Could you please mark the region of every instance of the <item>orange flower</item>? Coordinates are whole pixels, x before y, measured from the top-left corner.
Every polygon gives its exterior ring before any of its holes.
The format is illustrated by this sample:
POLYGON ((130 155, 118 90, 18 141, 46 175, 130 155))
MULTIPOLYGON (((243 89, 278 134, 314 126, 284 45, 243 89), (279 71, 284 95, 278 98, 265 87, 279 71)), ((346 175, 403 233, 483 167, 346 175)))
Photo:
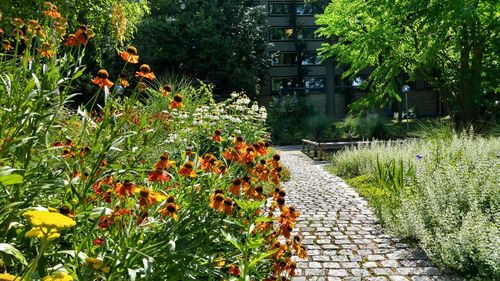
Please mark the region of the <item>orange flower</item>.
MULTIPOLYGON (((135 47, 131 46, 129 46, 126 50, 121 52, 120 55, 122 59, 129 63, 134 64, 138 63, 139 59, 139 57, 137 54, 137 50, 135 47)), ((153 78, 154 80, 154 77, 153 78)))
POLYGON ((194 165, 192 161, 188 161, 184 163, 182 167, 179 171, 178 173, 183 176, 190 177, 197 177, 197 175, 194 169, 194 165))
POLYGON ((160 159, 155 165, 155 169, 168 169, 174 165, 175 163, 175 161, 169 160, 169 156, 167 152, 165 152, 161 154, 160 159))
POLYGON ((280 183, 281 176, 280 172, 282 171, 282 167, 278 167, 273 169, 270 171, 271 182, 272 182, 277 185, 280 183))
POLYGON ((216 142, 220 142, 222 141, 221 136, 221 131, 217 129, 217 130, 214 131, 214 135, 212 136, 212 140, 216 142))
POLYGON ((131 182, 128 180, 126 180, 123 184, 118 182, 114 184, 114 188, 115 192, 118 196, 124 196, 128 195, 129 196, 133 196, 135 189, 135 185, 131 182))
POLYGON ((52 47, 49 43, 45 42, 44 42, 38 50, 41 57, 49 58, 53 57, 54 53, 54 51, 50 48, 52 47))
POLYGON ((158 181, 161 185, 161 183, 169 181, 169 175, 162 169, 156 168, 155 170, 150 172, 148 178, 149 181, 154 182, 158 181))
POLYGON ((282 166, 281 165, 279 161, 280 161, 280 155, 276 154, 266 162, 274 168, 278 168, 282 166))
POLYGON ((12 23, 15 27, 19 28, 23 26, 24 24, 23 20, 19 18, 14 18, 12 19, 12 23))
POLYGON ((172 86, 167 84, 168 85, 163 86, 161 90, 162 94, 162 96, 166 97, 167 96, 172 92, 172 86))
POLYGON ((288 249, 288 247, 286 244, 282 244, 278 241, 277 241, 271 246, 271 250, 275 250, 278 249, 272 256, 279 259, 280 258, 285 254, 288 249))
POLYGON ((224 211, 224 207, 223 205, 224 199, 225 199, 221 189, 217 189, 214 194, 210 196, 210 201, 209 207, 210 207, 218 211, 224 211))
POLYGON ((235 149, 239 151, 240 151, 246 148, 247 145, 246 144, 242 136, 239 136, 234 140, 235 144, 235 149))
POLYGON ((239 267, 233 264, 231 264, 229 268, 229 273, 234 276, 240 276, 240 271, 239 267))
POLYGON ((203 158, 201 161, 200 167, 206 172, 210 171, 217 160, 217 159, 213 154, 209 153, 207 153, 203 158))
POLYGON ((93 30, 88 29, 85 25, 81 25, 77 31, 75 35, 76 37, 82 45, 86 45, 87 41, 91 39, 94 35, 92 31, 93 30))
POLYGON ((257 186, 255 187, 251 186, 246 190, 245 194, 248 198, 261 201, 262 199, 263 201, 266 197, 263 194, 263 187, 261 186, 257 186))
POLYGON ((174 198, 173 196, 169 196, 167 199, 167 205, 163 208, 158 211, 160 214, 166 217, 170 217, 175 220, 178 221, 178 217, 176 213, 180 208, 180 206, 174 202, 174 198))
POLYGON ((294 236, 293 242, 292 243, 292 247, 296 253, 297 256, 302 259, 306 259, 307 257, 307 252, 304 246, 300 243, 301 239, 300 236, 294 236))
POLYGON ((242 182, 239 178, 234 178, 231 185, 228 189, 228 193, 229 192, 235 196, 239 196, 241 193, 241 188, 240 186, 242 182))
POLYGON ((63 44, 66 46, 78 47, 80 45, 80 41, 78 39, 75 34, 69 34, 67 40, 66 38, 66 42, 63 44))
POLYGON ((246 164, 250 164, 254 162, 255 160, 255 153, 253 147, 249 146, 248 146, 246 150, 245 159, 246 164))
POLYGON ((5 52, 6 50, 6 52, 14 49, 11 44, 10 41, 9 41, 5 39, 3 40, 2 41, 2 46, 4 50, 5 52))
POLYGON ((53 4, 49 2, 45 2, 44 5, 47 6, 48 9, 42 13, 52 18, 53 19, 57 19, 61 16, 59 12, 58 11, 58 7, 53 4))
POLYGON ((100 70, 99 70, 96 77, 91 80, 92 83, 98 86, 102 89, 104 89, 104 87, 109 87, 113 86, 114 83, 109 80, 108 81, 109 76, 108 72, 106 70, 102 69, 100 70))
POLYGON ((138 77, 142 77, 146 78, 150 80, 154 80, 155 78, 155 76, 153 72, 151 72, 151 68, 146 64, 142 64, 138 72, 136 72, 136 76, 138 77))
POLYGON ((224 204, 223 209, 224 213, 228 214, 228 215, 232 214, 233 210, 233 202, 231 198, 228 197, 224 200, 224 204))
POLYGON ((120 73, 119 78, 119 84, 124 88, 128 87, 130 85, 128 81, 128 77, 126 73, 120 73))
POLYGON ((163 195, 159 193, 153 191, 146 188, 140 188, 138 187, 134 189, 136 193, 139 193, 140 197, 139 202, 141 207, 142 206, 149 206, 163 201, 166 197, 163 195))
POLYGON ((184 108, 183 99, 183 98, 179 93, 175 95, 173 99, 169 104, 169 108, 171 109, 184 108))

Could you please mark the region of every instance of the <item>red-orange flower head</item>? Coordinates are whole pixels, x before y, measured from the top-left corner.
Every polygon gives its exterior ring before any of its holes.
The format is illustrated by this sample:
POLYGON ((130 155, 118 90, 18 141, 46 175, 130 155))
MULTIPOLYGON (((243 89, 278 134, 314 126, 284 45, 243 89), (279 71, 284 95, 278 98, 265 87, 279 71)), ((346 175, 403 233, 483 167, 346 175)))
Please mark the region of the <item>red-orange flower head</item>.
POLYGON ((224 210, 223 201, 224 203, 225 198, 223 194, 221 189, 216 189, 214 194, 210 196, 210 202, 209 207, 210 207, 218 211, 223 212, 224 210))
POLYGON ((179 170, 179 174, 183 176, 190 177, 196 177, 197 175, 194 169, 194 165, 192 161, 186 161, 183 165, 181 169, 179 170))
POLYGON ((172 109, 182 108, 184 107, 183 100, 183 96, 178 93, 176 94, 175 94, 173 99, 169 104, 169 108, 172 109))
POLYGON ((41 57, 49 58, 53 57, 54 53, 53 49, 52 51, 52 47, 49 43, 45 42, 44 42, 38 50, 41 57))
POLYGON ((124 88, 128 87, 130 85, 128 81, 128 76, 127 74, 122 72, 122 73, 119 74, 119 84, 124 88))
POLYGON ((76 47, 80 45, 80 41, 78 39, 75 34, 69 34, 67 39, 65 43, 66 46, 71 46, 76 47))
POLYGON ((76 37, 82 45, 86 45, 88 40, 90 40, 94 35, 93 31, 92 30, 87 28, 85 25, 81 25, 77 31, 75 35, 76 37))
POLYGON ((104 87, 109 87, 113 86, 114 83, 109 80, 108 81, 109 75, 109 74, 106 70, 102 69, 100 70, 99 70, 96 77, 91 80, 92 83, 98 86, 102 89, 104 89, 104 87))
POLYGON ((233 210, 233 202, 231 198, 230 197, 226 197, 228 198, 224 199, 223 208, 224 213, 229 214, 227 215, 232 214, 233 210))
POLYGON ((141 65, 139 71, 136 72, 136 76, 139 77, 143 77, 150 80, 154 80, 155 79, 155 75, 154 74, 151 70, 150 66, 146 64, 142 64, 144 65, 141 65))
POLYGON ((229 192, 235 196, 239 196, 241 193, 241 186, 240 186, 242 182, 241 179, 237 178, 234 178, 231 185, 228 189, 228 193, 229 192))
POLYGON ((233 264, 231 264, 229 268, 229 273, 234 276, 240 276, 241 273, 239 267, 233 264))
POLYGON ((212 140, 216 142, 220 142, 222 141, 221 134, 221 130, 217 129, 216 131, 215 129, 213 136, 212 135, 212 140))
MULTIPOLYGON (((139 56, 136 54, 138 53, 136 48, 132 46, 130 46, 124 51, 120 52, 120 55, 123 60, 129 63, 133 64, 137 64, 139 60, 139 56)), ((154 80, 154 77, 153 78, 154 80)))
POLYGON ((44 5, 48 8, 43 13, 53 19, 57 19, 62 16, 60 14, 58 11, 58 7, 53 4, 49 2, 45 2, 44 5))
POLYGON ((163 86, 161 90, 162 94, 162 96, 166 97, 167 96, 172 92, 172 86, 167 84, 168 85, 163 86))
POLYGON ((173 196, 169 196, 167 199, 167 205, 163 208, 158 211, 159 213, 165 217, 170 217, 173 219, 177 221, 178 219, 178 217, 176 213, 180 208, 180 206, 179 205, 175 203, 175 200, 173 196))

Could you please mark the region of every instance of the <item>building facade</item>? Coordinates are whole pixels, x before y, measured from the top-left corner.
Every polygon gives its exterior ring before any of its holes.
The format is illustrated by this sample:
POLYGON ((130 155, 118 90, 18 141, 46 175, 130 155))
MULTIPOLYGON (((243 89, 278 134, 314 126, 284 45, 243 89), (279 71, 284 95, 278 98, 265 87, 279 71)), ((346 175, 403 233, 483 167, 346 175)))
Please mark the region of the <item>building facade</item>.
MULTIPOLYGON (((315 23, 315 15, 323 12, 323 7, 311 4, 298 0, 261 0, 254 3, 264 7, 268 20, 267 37, 271 45, 269 49, 269 56, 271 61, 267 77, 264 80, 260 90, 261 100, 265 103, 276 97, 289 94, 299 95, 315 107, 315 112, 340 119, 346 115, 348 104, 367 94, 357 89, 356 82, 341 78, 344 70, 337 66, 334 59, 321 60, 316 51, 325 41, 315 34, 318 27, 315 23)), ((412 93, 407 97, 411 108, 415 108, 424 115, 433 115, 440 109, 438 98, 434 92, 426 87, 424 81, 411 83, 412 93)), ((387 108, 383 111, 388 115, 397 110, 397 106, 393 108, 387 108)), ((364 80, 369 75, 369 71, 361 74, 359 78, 364 80)))

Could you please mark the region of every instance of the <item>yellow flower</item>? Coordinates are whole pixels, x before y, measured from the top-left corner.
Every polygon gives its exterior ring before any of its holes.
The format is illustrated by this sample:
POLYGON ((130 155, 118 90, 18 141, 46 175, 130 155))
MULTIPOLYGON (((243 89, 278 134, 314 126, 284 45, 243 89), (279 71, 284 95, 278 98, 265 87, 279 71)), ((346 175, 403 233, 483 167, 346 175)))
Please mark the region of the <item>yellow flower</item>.
POLYGON ((94 270, 96 271, 99 270, 103 272, 104 273, 109 273, 110 269, 109 266, 105 266, 104 262, 103 261, 96 258, 88 257, 82 265, 85 266, 90 267, 94 270))
POLYGON ((42 279, 42 281, 72 281, 73 279, 73 277, 63 272, 57 272, 51 276, 47 276, 42 279))
POLYGON ((27 232, 26 231, 25 237, 30 238, 40 238, 38 239, 46 238, 49 240, 53 240, 59 237, 60 237, 60 233, 57 232, 57 229, 52 228, 48 229, 44 227, 33 227, 32 229, 27 232))
POLYGON ((16 281, 21 280, 21 278, 17 276, 12 275, 7 273, 0 273, 0 281, 16 281))
POLYGON ((32 225, 36 227, 40 227, 53 228, 62 229, 74 227, 77 223, 72 219, 59 213, 44 211, 33 210, 31 211, 24 212, 24 216, 30 219, 32 225))

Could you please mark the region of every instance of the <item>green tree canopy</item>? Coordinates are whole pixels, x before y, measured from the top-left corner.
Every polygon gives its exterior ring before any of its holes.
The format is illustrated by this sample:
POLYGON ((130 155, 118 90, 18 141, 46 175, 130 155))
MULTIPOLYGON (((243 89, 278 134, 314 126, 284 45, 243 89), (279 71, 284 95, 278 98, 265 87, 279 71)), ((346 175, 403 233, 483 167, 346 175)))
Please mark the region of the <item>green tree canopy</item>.
MULTIPOLYGON (((81 24, 86 25, 94 31, 95 35, 92 46, 96 50, 92 52, 94 59, 101 61, 107 57, 116 55, 115 49, 124 45, 133 38, 137 30, 137 25, 148 12, 147 0, 51 0, 50 2, 58 7, 60 12, 68 21, 73 30, 67 30, 72 33, 81 24)), ((44 5, 45 0, 32 0, 28 1, 10 0, 2 0, 2 5, 0 8, 0 13, 6 21, 16 17, 27 21, 31 19, 40 19, 45 8, 44 5)))
POLYGON ((151 6, 151 14, 145 18, 140 25, 140 30, 135 41, 141 56, 152 65, 156 72, 174 72, 189 75, 208 82, 214 83, 219 93, 244 90, 249 94, 255 93, 255 86, 265 73, 267 64, 265 51, 267 46, 264 36, 265 18, 262 8, 250 5, 252 1, 232 0, 205 1, 201 0, 155 0, 150 2, 151 6))
POLYGON ((486 111, 498 110, 500 72, 498 59, 500 50, 499 32, 500 4, 497 0, 469 0, 447 1, 421 0, 399 0, 395 1, 377 0, 370 1, 360 0, 337 0, 330 3, 323 14, 317 18, 317 24, 322 25, 319 34, 328 38, 339 38, 337 43, 325 43, 319 51, 326 57, 335 56, 341 64, 349 68, 345 75, 354 77, 364 69, 374 69, 365 85, 371 92, 371 96, 358 105, 369 106, 388 102, 387 97, 400 100, 400 88, 403 83, 409 80, 423 79, 429 83, 440 93, 458 123, 470 122, 478 119, 486 111))

